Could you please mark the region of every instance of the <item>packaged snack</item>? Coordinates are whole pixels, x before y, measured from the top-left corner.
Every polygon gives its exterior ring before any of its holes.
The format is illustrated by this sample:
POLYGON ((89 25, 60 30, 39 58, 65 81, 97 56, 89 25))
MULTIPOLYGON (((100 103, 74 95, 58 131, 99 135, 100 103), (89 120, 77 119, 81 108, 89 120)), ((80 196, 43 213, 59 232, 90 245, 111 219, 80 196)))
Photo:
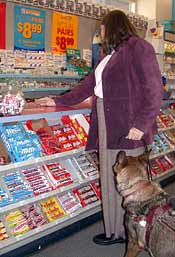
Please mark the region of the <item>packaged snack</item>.
POLYGON ((91 185, 92 187, 96 193, 99 199, 101 199, 101 191, 99 181, 93 181, 95 182, 91 182, 91 185))
POLYGON ((99 201, 99 199, 96 193, 93 189, 91 185, 90 184, 79 188, 74 189, 73 192, 77 198, 78 198, 82 206, 83 207, 84 207, 93 203, 99 201))
POLYGON ((86 178, 91 177, 98 176, 98 169, 96 165, 88 154, 80 154, 82 155, 76 156, 71 159, 74 166, 80 173, 81 174, 82 178, 86 178))
POLYGON ((80 203, 72 192, 67 192, 65 193, 60 196, 59 195, 59 200, 61 204, 66 212, 66 213, 70 214, 74 213, 80 209, 82 207, 80 203))
POLYGON ((49 222, 51 222, 57 219, 64 217, 66 214, 65 212, 58 201, 59 200, 55 197, 51 197, 41 201, 40 203, 42 210, 47 218, 49 222))
POLYGON ((28 183, 24 181, 20 173, 21 172, 12 172, 14 173, 10 173, 4 176, 2 176, 2 179, 9 191, 12 198, 13 202, 17 202, 34 196, 32 191, 30 188, 28 183))
POLYGON ((10 229, 12 234, 15 236, 21 235, 29 231, 30 229, 27 223, 27 221, 20 210, 15 210, 17 211, 13 211, 8 214, 4 216, 7 225, 10 229))
POLYGON ((170 113, 163 111, 165 112, 161 111, 158 116, 160 120, 166 128, 167 128, 171 127, 175 125, 175 121, 173 117, 170 113))
POLYGON ((35 168, 30 168, 23 170, 22 169, 22 174, 23 174, 26 180, 29 184, 32 191, 33 191, 34 195, 38 195, 52 190, 53 189, 49 183, 46 177, 42 168, 42 167, 39 166, 35 168))
POLYGON ((5 226, 1 220, 0 221, 0 241, 5 240, 9 238, 9 236, 5 227, 5 226))
POLYGON ((30 229, 34 229, 41 226, 45 224, 47 224, 47 222, 44 216, 39 208, 36 204, 34 204, 32 205, 26 206, 22 208, 20 209, 22 210, 20 210, 27 221, 27 223, 30 229))
POLYGON ((43 166, 47 173, 51 183, 54 189, 57 188, 61 187, 66 186, 73 183, 73 179, 71 173, 66 169, 62 167, 60 163, 56 162, 52 163, 45 164, 44 166, 43 166))
MULTIPOLYGON (((37 158, 42 156, 43 155, 40 149, 42 149, 36 146, 36 143, 34 145, 34 141, 36 142, 36 137, 34 138, 33 136, 30 140, 29 134, 27 134, 22 123, 17 123, 14 125, 9 123, 4 125, 0 126, 0 136, 4 145, 5 146, 10 158, 13 162, 19 162, 27 160, 33 158, 37 158)), ((39 141, 38 144, 39 146, 39 141)))

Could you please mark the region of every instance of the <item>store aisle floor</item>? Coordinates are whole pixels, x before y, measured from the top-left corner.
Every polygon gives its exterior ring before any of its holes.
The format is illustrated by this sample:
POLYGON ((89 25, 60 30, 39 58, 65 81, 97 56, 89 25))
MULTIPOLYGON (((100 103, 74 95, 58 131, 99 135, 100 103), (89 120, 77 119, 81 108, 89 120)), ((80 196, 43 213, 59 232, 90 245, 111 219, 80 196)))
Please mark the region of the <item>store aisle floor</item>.
MULTIPOLYGON (((92 240, 93 236, 103 231, 102 221, 99 221, 94 224, 89 226, 78 232, 62 240, 39 251, 32 255, 29 256, 32 257, 124 257, 125 245, 121 244, 117 244, 109 246, 101 246, 94 244, 92 240)), ((149 256, 145 251, 144 253, 139 256, 141 257, 147 257, 149 256)))

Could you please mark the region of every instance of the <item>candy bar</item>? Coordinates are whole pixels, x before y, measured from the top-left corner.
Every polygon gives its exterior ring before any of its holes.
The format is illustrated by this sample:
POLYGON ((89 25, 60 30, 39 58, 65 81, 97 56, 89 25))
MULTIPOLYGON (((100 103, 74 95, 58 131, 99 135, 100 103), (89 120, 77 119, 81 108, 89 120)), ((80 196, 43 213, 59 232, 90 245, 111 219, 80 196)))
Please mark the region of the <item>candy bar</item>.
POLYGON ((51 198, 48 198, 40 202, 41 207, 43 211, 49 222, 51 222, 55 220, 65 216, 66 214, 65 212, 59 203, 57 199, 58 198, 53 197, 49 197, 51 198))
POLYGON ((0 219, 0 241, 5 240, 9 238, 9 235, 8 235, 5 227, 2 221, 0 219))
POLYGON ((31 206, 26 206, 24 207, 20 210, 25 218, 26 218, 28 226, 29 226, 31 230, 32 229, 39 227, 45 224, 47 224, 47 222, 41 211, 39 210, 38 206, 34 205, 29 205, 31 206))
POLYGON ((27 223, 27 222, 26 218, 25 218, 20 210, 15 210, 17 211, 13 211, 8 214, 4 216, 7 225, 10 229, 13 235, 16 236, 21 235, 29 231, 30 229, 27 223))
POLYGON ((81 208, 81 204, 79 202, 71 192, 67 192, 67 193, 62 194, 64 195, 59 196, 59 200, 61 204, 66 212, 66 213, 70 214, 75 212, 81 208))

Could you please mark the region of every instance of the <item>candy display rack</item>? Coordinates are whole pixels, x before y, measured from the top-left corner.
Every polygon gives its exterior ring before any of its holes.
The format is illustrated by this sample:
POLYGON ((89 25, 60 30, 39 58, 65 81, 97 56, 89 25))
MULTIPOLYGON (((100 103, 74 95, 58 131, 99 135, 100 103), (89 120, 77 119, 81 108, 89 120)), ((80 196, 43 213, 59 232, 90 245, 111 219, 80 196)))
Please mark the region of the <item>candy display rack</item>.
MULTIPOLYGON (((67 151, 59 152, 23 161, 20 161, 0 166, 0 193, 5 197, 10 196, 11 192, 10 181, 9 176, 12 179, 19 179, 17 173, 21 174, 26 188, 28 183, 31 190, 33 190, 33 187, 38 186, 37 182, 32 185, 34 179, 33 174, 38 172, 37 168, 41 168, 48 185, 47 191, 38 194, 34 191, 34 195, 24 199, 14 200, 10 203, 0 207, 0 219, 6 230, 2 229, 4 232, 0 246, 0 255, 6 254, 29 243, 55 232, 101 211, 101 205, 100 194, 98 189, 99 183, 98 167, 92 157, 96 151, 85 152, 85 146, 83 146, 67 151), (32 209, 36 207, 36 211, 26 212, 24 219, 24 223, 14 226, 11 222, 10 218, 14 215, 24 215, 21 211, 24 208, 32 209), (68 177, 70 183, 60 186, 56 176, 60 177, 59 173, 64 176, 66 182, 68 177), (55 165, 59 163, 62 167, 61 171, 55 169, 55 165), (33 228, 25 227, 27 223, 32 227, 36 219, 36 226, 33 228), (34 173, 25 173, 24 171, 30 171, 34 168, 34 173), (47 213, 47 208, 51 208, 51 215, 47 213), (32 224, 30 218, 34 216, 35 218, 32 224), (53 174, 52 183, 49 177, 53 174), (25 229, 21 230, 19 229, 22 225, 25 229), (82 171, 87 166, 88 170, 82 171), (6 196, 3 190, 7 192, 6 196), (42 214, 40 216, 37 211, 42 214), (41 219, 44 215, 45 219, 41 219), (49 174, 47 169, 50 169, 49 174)), ((82 109, 66 110, 57 108, 43 109, 31 113, 24 111, 23 115, 4 117, 0 118, 0 126, 11 124, 15 121, 26 125, 29 119, 35 121, 43 118, 47 120, 48 124, 58 132, 57 125, 62 120, 69 120, 62 117, 76 117, 76 115, 90 115, 90 109, 82 109)), ((174 175, 175 151, 175 145, 172 144, 175 140, 173 137, 162 142, 154 143, 153 152, 150 157, 150 161, 156 163, 160 164, 157 174, 153 174, 153 180, 160 182, 174 175), (161 169, 166 165, 166 170, 161 169), (167 159, 169 166, 165 163, 167 159)), ((165 110, 160 112, 158 125, 159 127, 157 138, 163 140, 165 135, 169 135, 170 130, 173 136, 175 125, 174 113, 170 110, 165 110), (163 135, 160 133, 168 133, 163 135)))
MULTIPOLYGON (((28 160, 15 162, 0 166, 0 185, 7 193, 9 197, 14 191, 12 188, 11 183, 19 183, 14 186, 19 191, 19 186, 21 186, 24 191, 28 186, 32 189, 30 182, 34 183, 33 173, 32 172, 29 178, 27 173, 27 177, 24 176, 24 171, 34 169, 38 175, 36 168, 40 167, 42 168, 50 164, 52 167, 51 171, 54 171, 52 163, 59 163, 64 167, 60 174, 66 175, 65 169, 69 171, 72 177, 71 183, 66 185, 56 187, 42 193, 34 195, 24 199, 14 200, 10 204, 6 204, 0 208, 0 219, 5 226, 8 237, 6 235, 2 235, 3 240, 0 241, 0 255, 7 254, 12 251, 49 234, 62 229, 80 220, 88 217, 101 211, 101 201, 99 195, 91 185, 91 183, 99 184, 98 169, 91 157, 88 157, 96 172, 88 177, 83 177, 78 169, 71 160, 74 158, 80 158, 83 156, 91 156, 91 152, 85 152, 85 146, 78 147, 69 151, 55 153, 50 155, 46 155, 28 160), (49 207, 51 202, 53 205, 52 211, 55 216, 54 210, 61 208, 65 208, 55 206, 53 200, 54 199, 60 203, 59 198, 62 196, 63 201, 65 197, 67 212, 65 210, 63 215, 58 213, 52 221, 48 221, 44 213, 41 203, 44 201, 49 207), (29 206, 35 206, 40 211, 47 221, 48 222, 43 221, 41 216, 34 210, 27 214, 28 219, 22 223, 17 225, 11 224, 11 218, 18 214, 25 220, 21 213, 22 208, 35 208, 29 206), (85 191, 84 196, 87 202, 87 205, 82 205, 73 192, 77 190, 81 192, 85 191), (32 229, 28 228, 25 230, 27 224, 31 224, 30 216, 34 216, 36 213, 36 221, 40 223, 32 229), (24 183, 19 182, 19 177, 23 179, 24 183), (73 212, 71 208, 76 209, 73 212), (62 195, 67 193, 67 195, 62 195)), ((16 116, 2 117, 0 120, 0 126, 11 124, 12 121, 19 122, 25 125, 27 120, 37 120, 43 118, 45 118, 51 127, 55 123, 60 122, 61 118, 66 115, 75 117, 76 114, 89 115, 91 110, 87 109, 79 109, 60 111, 53 109, 52 111, 45 113, 43 109, 42 112, 28 115, 27 114, 16 116)), ((49 179, 48 172, 44 171, 44 175, 51 189, 52 185, 49 179)), ((85 165, 86 163, 84 157, 81 159, 85 165)), ((1 196, 5 197, 3 193, 0 189, 1 196)), ((34 184, 33 187, 38 186, 38 184, 34 184)), ((96 151, 92 151, 93 155, 96 151)), ((59 175, 59 171, 55 173, 59 175)))
POLYGON ((157 182, 162 182, 162 181, 167 179, 174 175, 174 168, 175 164, 174 160, 175 148, 175 140, 174 136, 175 126, 175 120, 174 111, 168 108, 166 108, 161 111, 157 118, 158 132, 159 133, 155 136, 155 140, 152 146, 152 150, 153 150, 150 156, 150 158, 152 169, 152 173, 153 179, 157 182), (169 158, 169 155, 172 155, 172 158, 169 158), (155 168, 156 166, 156 172, 154 172, 155 168))

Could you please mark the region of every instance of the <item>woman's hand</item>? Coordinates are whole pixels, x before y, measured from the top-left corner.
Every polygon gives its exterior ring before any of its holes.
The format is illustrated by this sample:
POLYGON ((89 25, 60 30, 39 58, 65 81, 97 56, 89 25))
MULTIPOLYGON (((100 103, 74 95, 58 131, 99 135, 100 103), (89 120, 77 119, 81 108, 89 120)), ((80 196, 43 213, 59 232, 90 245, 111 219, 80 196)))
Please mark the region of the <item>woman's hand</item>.
POLYGON ((129 132, 127 137, 125 137, 131 140, 141 140, 141 139, 144 134, 143 132, 138 129, 134 128, 131 128, 129 132))
POLYGON ((46 107, 56 106, 56 105, 55 101, 51 98, 47 97, 42 97, 44 98, 36 99, 35 102, 36 104, 42 106, 48 106, 46 107))

